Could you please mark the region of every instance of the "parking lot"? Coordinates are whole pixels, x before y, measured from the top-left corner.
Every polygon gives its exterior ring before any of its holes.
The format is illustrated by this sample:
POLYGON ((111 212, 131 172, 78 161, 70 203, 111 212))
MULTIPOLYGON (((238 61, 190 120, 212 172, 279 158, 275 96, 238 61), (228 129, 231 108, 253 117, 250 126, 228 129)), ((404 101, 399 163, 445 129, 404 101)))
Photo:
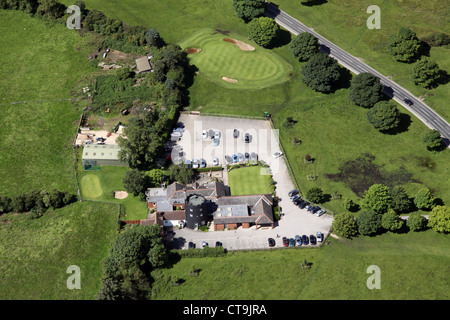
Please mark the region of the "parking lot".
POLYGON ((275 239, 275 248, 283 246, 282 237, 293 238, 297 235, 315 235, 320 231, 327 238, 333 219, 331 215, 325 214, 319 217, 295 205, 290 199, 288 194, 294 187, 283 156, 275 158, 272 154, 280 150, 276 136, 272 130, 269 121, 221 117, 216 117, 181 114, 179 121, 185 125, 182 138, 176 144, 181 148, 183 161, 194 158, 205 159, 207 166, 211 166, 212 157, 217 157, 220 161, 219 165, 223 165, 226 155, 231 155, 239 153, 254 152, 258 154, 258 158, 270 165, 271 172, 276 183, 276 194, 280 198, 279 205, 280 211, 283 215, 274 228, 260 229, 255 228, 219 231, 213 231, 212 227, 209 232, 196 231, 188 229, 176 229, 174 235, 175 239, 174 243, 176 248, 187 248, 189 242, 193 242, 197 248, 201 248, 203 240, 207 242, 209 246, 215 246, 217 241, 221 242, 223 247, 229 250, 258 249, 269 249, 268 238, 275 239), (214 146, 212 138, 202 139, 202 130, 220 131, 220 142, 218 146, 214 146), (243 138, 245 133, 249 133, 251 137, 250 142, 246 143, 243 138), (239 130, 239 136, 235 139, 233 135, 234 129, 239 130))

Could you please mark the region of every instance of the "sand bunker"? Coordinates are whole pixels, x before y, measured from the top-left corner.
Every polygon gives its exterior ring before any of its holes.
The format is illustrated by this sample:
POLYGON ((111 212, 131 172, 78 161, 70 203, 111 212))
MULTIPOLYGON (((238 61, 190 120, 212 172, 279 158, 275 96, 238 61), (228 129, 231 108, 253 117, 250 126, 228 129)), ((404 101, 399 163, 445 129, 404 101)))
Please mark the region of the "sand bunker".
POLYGON ((118 191, 114 192, 114 197, 117 199, 123 199, 127 198, 128 194, 126 191, 118 191))
POLYGON ((227 42, 233 43, 234 44, 238 46, 241 50, 246 51, 254 51, 255 49, 254 47, 243 42, 235 39, 229 38, 224 38, 223 40, 227 42))
POLYGON ((187 51, 186 52, 189 54, 193 54, 197 53, 201 51, 201 49, 195 48, 189 48, 185 50, 187 51))
POLYGON ((239 81, 236 79, 234 79, 223 76, 222 79, 223 80, 224 80, 231 83, 236 83, 239 81))

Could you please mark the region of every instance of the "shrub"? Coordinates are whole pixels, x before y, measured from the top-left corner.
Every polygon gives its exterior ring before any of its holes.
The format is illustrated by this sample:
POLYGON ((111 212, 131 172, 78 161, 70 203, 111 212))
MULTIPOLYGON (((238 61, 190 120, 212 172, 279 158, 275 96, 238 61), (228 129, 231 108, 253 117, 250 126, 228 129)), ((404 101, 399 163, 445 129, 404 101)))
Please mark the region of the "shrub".
POLYGON ((382 132, 392 130, 398 127, 400 123, 401 114, 397 108, 393 103, 386 101, 380 101, 373 106, 367 113, 367 119, 370 124, 376 129, 382 132))
POLYGON ((414 203, 418 209, 423 210, 432 210, 435 205, 435 199, 428 188, 423 188, 419 190, 414 199, 414 203))
POLYGON ((370 187, 366 193, 362 204, 363 208, 367 209, 373 212, 381 214, 387 212, 391 205, 392 197, 390 193, 390 188, 381 184, 375 184, 370 187))
POLYGON ((450 208, 447 206, 435 206, 429 216, 428 226, 432 228, 434 230, 438 232, 449 233, 450 231, 450 208))
POLYGON ((426 228, 427 222, 426 218, 425 218, 419 214, 421 213, 415 212, 410 214, 406 223, 407 227, 412 231, 420 231, 426 228))
POLYGON ((358 227, 355 219, 353 215, 349 213, 341 213, 334 216, 334 221, 333 219, 332 226, 333 232, 337 234, 346 238, 351 238, 357 235, 358 233, 358 227))
POLYGON ((313 187, 307 191, 306 196, 307 199, 314 203, 323 203, 325 200, 325 196, 323 193, 322 189, 318 187, 313 187))
POLYGON ((279 34, 280 28, 278 24, 272 19, 267 17, 259 17, 261 18, 256 18, 251 21, 248 25, 248 30, 249 38, 256 42, 259 45, 263 47, 270 47, 275 41, 279 34))
POLYGON ((429 151, 434 151, 438 150, 443 149, 444 144, 441 137, 440 132, 437 130, 431 130, 426 133, 426 134, 423 139, 423 143, 429 151))
POLYGON ((358 218, 357 216, 358 231, 363 235, 371 236, 376 234, 381 230, 382 226, 382 215, 374 212, 362 211, 364 212, 359 213, 358 218))

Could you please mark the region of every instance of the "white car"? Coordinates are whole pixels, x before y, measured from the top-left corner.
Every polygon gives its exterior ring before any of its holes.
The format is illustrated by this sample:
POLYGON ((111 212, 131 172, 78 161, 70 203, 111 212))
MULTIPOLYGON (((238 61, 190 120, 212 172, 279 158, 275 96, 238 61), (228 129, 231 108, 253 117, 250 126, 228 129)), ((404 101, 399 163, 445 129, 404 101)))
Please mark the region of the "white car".
POLYGON ((215 131, 214 135, 214 139, 219 139, 221 134, 220 131, 216 130, 218 131, 215 131))
POLYGON ((219 164, 219 159, 217 157, 213 157, 213 166, 218 166, 219 164))
POLYGON ((207 139, 208 137, 208 132, 205 130, 203 130, 202 133, 202 139, 207 139))
POLYGON ((193 169, 197 169, 199 166, 198 160, 195 158, 192 160, 192 167, 193 169))
POLYGON ((323 236, 321 232, 317 232, 317 240, 318 242, 322 242, 323 240, 323 236))
POLYGON ((284 154, 280 151, 278 151, 274 153, 273 156, 274 158, 278 158, 282 156, 284 154))

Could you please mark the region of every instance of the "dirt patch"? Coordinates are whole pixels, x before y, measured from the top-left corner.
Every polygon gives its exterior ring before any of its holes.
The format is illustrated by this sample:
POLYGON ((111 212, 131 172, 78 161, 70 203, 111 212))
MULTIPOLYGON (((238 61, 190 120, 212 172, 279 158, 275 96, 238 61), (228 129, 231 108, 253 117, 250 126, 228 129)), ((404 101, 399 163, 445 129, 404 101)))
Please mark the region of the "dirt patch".
POLYGON ((189 48, 185 50, 188 54, 193 54, 197 53, 201 51, 201 49, 195 48, 189 48))
POLYGON ((239 81, 236 79, 234 79, 223 76, 222 79, 222 80, 226 81, 230 83, 236 83, 239 81))
POLYGON ((117 199, 124 199, 128 197, 128 193, 125 191, 118 191, 114 192, 114 197, 117 199))
POLYGON ((224 38, 223 40, 227 42, 233 43, 234 44, 238 46, 241 50, 246 51, 254 51, 255 49, 254 47, 241 41, 235 39, 229 38, 224 38))

